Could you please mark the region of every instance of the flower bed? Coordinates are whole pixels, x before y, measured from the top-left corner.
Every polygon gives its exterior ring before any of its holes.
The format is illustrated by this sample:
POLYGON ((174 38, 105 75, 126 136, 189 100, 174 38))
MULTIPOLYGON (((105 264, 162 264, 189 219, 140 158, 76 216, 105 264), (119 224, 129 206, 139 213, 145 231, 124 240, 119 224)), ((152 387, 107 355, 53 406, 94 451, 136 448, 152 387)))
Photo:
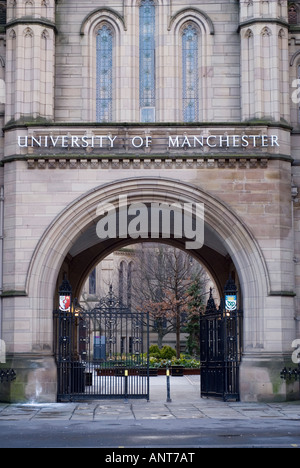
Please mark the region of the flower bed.
POLYGON ((192 370, 200 370, 200 361, 197 360, 192 358, 184 358, 186 357, 167 359, 162 359, 151 356, 150 356, 149 360, 149 364, 150 368, 154 368, 161 369, 171 368, 173 366, 180 366, 187 370, 189 369, 192 370))
MULTIPOLYGON (((96 368, 95 370, 97 376, 125 376, 125 369, 123 368, 106 369, 96 368)), ((175 366, 177 369, 174 373, 174 368, 170 367, 170 373, 172 376, 179 375, 200 375, 200 368, 182 368, 182 373, 180 368, 178 369, 179 366, 175 366)), ((128 375, 130 376, 134 375, 147 376, 147 368, 128 368, 128 375)), ((150 377, 166 375, 167 367, 163 368, 149 368, 149 375, 150 377)))
MULTIPOLYGON (((200 375, 200 362, 199 360, 182 355, 180 358, 172 357, 168 359, 162 359, 161 357, 157 357, 150 354, 149 361, 149 376, 162 375, 166 375, 166 370, 171 369, 171 375, 200 375)), ((111 375, 118 375, 120 376, 125 375, 125 369, 128 370, 128 375, 147 375, 145 364, 147 361, 147 354, 144 354, 141 361, 135 363, 132 361, 120 358, 120 360, 102 365, 100 365, 95 369, 98 376, 111 375)))

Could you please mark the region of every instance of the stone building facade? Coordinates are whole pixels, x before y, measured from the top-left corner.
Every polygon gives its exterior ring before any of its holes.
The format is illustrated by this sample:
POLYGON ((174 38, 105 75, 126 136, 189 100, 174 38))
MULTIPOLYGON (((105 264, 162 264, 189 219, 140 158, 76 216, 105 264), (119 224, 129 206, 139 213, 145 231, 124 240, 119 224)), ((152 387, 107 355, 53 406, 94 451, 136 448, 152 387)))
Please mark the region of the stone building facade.
MULTIPOLYGON (((84 0, 0 0, 0 88, 2 133, 1 138, 1 279, 1 339, 5 342, 7 365, 16 369, 18 379, 11 385, 0 386, 0 397, 7 401, 55 401, 57 376, 53 350, 53 309, 57 304, 58 287, 66 273, 76 296, 96 263, 118 248, 129 245, 133 240, 125 236, 100 242, 96 234, 99 204, 117 203, 121 195, 136 203, 203 203, 205 208, 205 243, 191 254, 208 268, 221 293, 230 272, 235 271, 244 318, 243 335, 243 354, 240 372, 240 392, 243 401, 282 400, 297 396, 280 379, 280 370, 291 361, 293 341, 299 337, 300 251, 300 214, 298 194, 300 183, 300 92, 300 2, 281 0, 116 0, 112 2, 84 0)), ((173 238, 169 242, 184 249, 184 239, 173 238)))

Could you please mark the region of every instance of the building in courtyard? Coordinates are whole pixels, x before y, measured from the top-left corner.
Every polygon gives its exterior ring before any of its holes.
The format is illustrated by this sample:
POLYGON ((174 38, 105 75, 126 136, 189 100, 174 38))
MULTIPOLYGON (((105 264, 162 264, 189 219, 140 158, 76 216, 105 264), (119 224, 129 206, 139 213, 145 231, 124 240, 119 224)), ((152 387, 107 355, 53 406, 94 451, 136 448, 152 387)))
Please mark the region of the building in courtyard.
MULTIPOLYGON (((0 90, 2 131, 0 137, 1 166, 0 231, 0 338, 6 347, 6 366, 15 369, 15 382, 0 385, 0 399, 4 401, 55 401, 57 394, 57 367, 53 350, 53 310, 58 307, 58 288, 67 277, 74 297, 80 297, 82 288, 95 265, 115 251, 149 237, 149 230, 140 228, 140 237, 133 238, 119 219, 115 234, 101 240, 99 221, 105 210, 121 214, 130 205, 142 209, 163 204, 191 207, 204 206, 204 245, 195 245, 188 251, 207 268, 221 296, 230 274, 234 273, 239 292, 239 306, 243 313, 242 352, 239 370, 239 390, 242 401, 273 401, 299 397, 297 391, 279 378, 283 367, 292 365, 293 342, 300 337, 300 204, 298 196, 300 179, 300 1, 277 0, 116 0, 112 2, 84 0, 0 0, 0 90)), ((159 226, 151 237, 185 250, 191 241, 190 230, 180 237, 172 229, 167 239, 159 226)))

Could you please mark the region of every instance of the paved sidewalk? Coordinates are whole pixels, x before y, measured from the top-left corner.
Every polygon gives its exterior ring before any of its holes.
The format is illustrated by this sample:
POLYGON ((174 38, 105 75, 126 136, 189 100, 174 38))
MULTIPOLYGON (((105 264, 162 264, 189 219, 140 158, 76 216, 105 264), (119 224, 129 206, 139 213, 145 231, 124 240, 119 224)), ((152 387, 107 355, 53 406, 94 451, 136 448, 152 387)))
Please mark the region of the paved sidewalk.
POLYGON ((40 420, 87 421, 94 421, 147 420, 198 419, 250 420, 263 418, 265 420, 268 418, 300 421, 300 402, 282 403, 271 403, 267 404, 261 403, 225 402, 215 399, 200 398, 199 376, 186 376, 184 377, 170 377, 171 402, 167 402, 166 377, 151 378, 150 387, 150 401, 131 399, 127 401, 121 400, 98 400, 66 403, 38 404, 34 402, 26 404, 10 404, 0 403, 0 421, 35 421, 40 420))

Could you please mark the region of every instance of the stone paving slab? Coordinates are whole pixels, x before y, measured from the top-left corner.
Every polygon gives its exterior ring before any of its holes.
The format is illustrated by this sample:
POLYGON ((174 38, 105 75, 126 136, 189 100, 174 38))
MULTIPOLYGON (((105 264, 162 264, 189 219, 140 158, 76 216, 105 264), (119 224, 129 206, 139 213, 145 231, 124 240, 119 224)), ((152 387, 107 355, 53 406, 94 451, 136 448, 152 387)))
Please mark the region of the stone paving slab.
POLYGON ((37 405, 0 405, 0 421, 28 420, 40 419, 71 420, 87 420, 91 421, 104 420, 119 420, 124 419, 133 420, 156 419, 199 419, 203 418, 218 419, 247 419, 268 418, 296 420, 300 420, 300 404, 282 403, 280 406, 272 407, 272 404, 262 404, 258 406, 255 403, 252 409, 248 403, 246 407, 232 403, 226 403, 222 406, 219 405, 206 407, 202 405, 180 404, 167 403, 155 404, 148 403, 142 406, 131 403, 116 401, 108 405, 98 401, 98 402, 91 403, 87 406, 80 403, 37 405))
POLYGON ((130 399, 126 401, 122 399, 110 400, 98 400, 64 403, 42 404, 33 403, 29 404, 10 404, 0 403, 0 421, 60 420, 67 421, 98 421, 107 420, 111 421, 130 420, 147 420, 201 419, 205 418, 231 420, 273 419, 300 420, 300 402, 280 403, 260 403, 226 402, 215 399, 200 398, 200 386, 199 377, 191 376, 187 378, 176 377, 171 380, 171 402, 167 402, 164 378, 152 378, 151 383, 150 401, 130 399))

